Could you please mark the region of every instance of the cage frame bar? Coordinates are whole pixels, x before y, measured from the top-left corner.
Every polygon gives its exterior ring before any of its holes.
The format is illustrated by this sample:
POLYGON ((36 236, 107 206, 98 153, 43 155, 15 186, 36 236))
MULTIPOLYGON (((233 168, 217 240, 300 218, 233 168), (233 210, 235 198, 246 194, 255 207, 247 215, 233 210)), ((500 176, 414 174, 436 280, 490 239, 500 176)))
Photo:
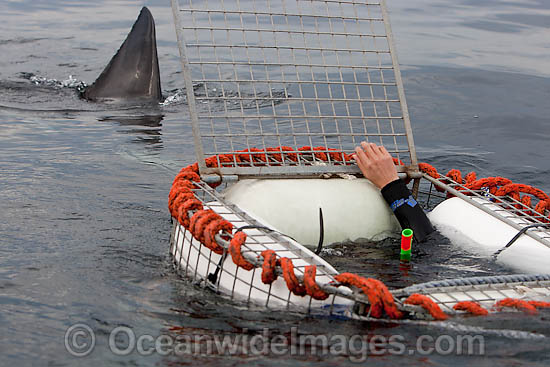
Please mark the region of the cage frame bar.
POLYGON ((171 0, 171 4, 175 27, 176 29, 176 35, 182 70, 187 99, 187 103, 192 124, 192 128, 194 140, 195 152, 200 171, 202 172, 206 170, 206 165, 203 147, 200 136, 200 131, 198 123, 198 114, 196 108, 195 96, 191 73, 188 64, 185 39, 184 40, 183 28, 181 18, 181 11, 179 5, 179 0, 171 0))

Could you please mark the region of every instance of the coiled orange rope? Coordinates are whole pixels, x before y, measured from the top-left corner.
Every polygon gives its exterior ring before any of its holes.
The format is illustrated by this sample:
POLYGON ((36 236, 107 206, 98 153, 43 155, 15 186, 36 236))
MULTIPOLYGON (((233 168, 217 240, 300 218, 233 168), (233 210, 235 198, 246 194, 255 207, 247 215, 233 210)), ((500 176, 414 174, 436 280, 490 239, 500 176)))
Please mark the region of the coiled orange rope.
POLYGON ((245 233, 241 231, 235 233, 230 242, 228 250, 231 255, 233 261, 237 266, 242 268, 248 271, 252 270, 255 266, 251 263, 246 260, 242 255, 241 251, 241 247, 245 242, 247 237, 245 233))
POLYGON ((203 243, 203 239, 202 234, 206 225, 213 219, 217 218, 217 213, 210 209, 206 210, 202 209, 204 210, 199 210, 194 213, 190 220, 189 230, 193 235, 197 239, 203 243))
POLYGON ((172 206, 170 207, 169 207, 171 214, 175 217, 177 217, 177 212, 181 205, 182 204, 187 200, 195 199, 195 197, 193 193, 189 191, 188 190, 187 188, 183 188, 181 192, 176 196, 172 202, 172 206))
MULTIPOLYGON (((205 241, 204 243, 206 247, 210 249, 214 252, 220 255, 224 253, 224 247, 218 243, 215 237, 220 231, 224 231, 228 233, 232 233, 233 226, 230 222, 225 219, 220 217, 220 218, 215 219, 208 224, 204 230, 203 234, 205 241)), ((226 241, 230 239, 228 236, 221 236, 226 241)))
POLYGON ((261 279, 264 284, 270 284, 277 279, 276 266, 277 259, 275 251, 271 250, 265 250, 261 252, 261 256, 265 259, 262 266, 262 270, 261 279))
POLYGON ((435 320, 446 320, 448 317, 441 309, 432 299, 425 295, 415 293, 409 296, 404 302, 406 304, 418 305, 427 310, 430 314, 435 320))
POLYGON ((499 310, 505 307, 515 308, 529 314, 533 315, 538 313, 535 306, 526 301, 518 299, 506 298, 499 301, 494 306, 499 310))
POLYGON ((550 302, 536 301, 529 301, 527 302, 536 308, 550 308, 550 302))
MULTIPOLYGON (((519 184, 514 184, 511 180, 501 177, 492 177, 477 179, 475 172, 471 172, 467 174, 464 181, 460 170, 453 169, 448 172, 446 176, 470 190, 478 190, 482 188, 488 188, 490 193, 496 196, 505 196, 507 195, 529 207, 533 208, 535 212, 546 217, 546 211, 550 211, 550 196, 541 190, 529 185, 519 184), (525 195, 521 196, 522 193, 531 195, 539 200, 534 209, 532 206, 531 197, 525 195)), ((419 170, 434 178, 439 179, 440 175, 434 167, 427 163, 419 163, 419 170)), ((444 190, 436 185, 436 190, 442 192, 444 190)), ((456 189, 462 191, 461 186, 456 189)), ((525 214, 531 215, 532 211, 525 214)), ((540 221, 548 221, 545 218, 540 221)), ((519 208, 522 206, 518 204, 517 207, 519 208)))
POLYGON ((307 294, 313 298, 317 300, 324 300, 328 298, 329 294, 320 289, 315 280, 316 274, 316 265, 310 265, 305 267, 303 279, 303 283, 305 287, 307 294))
POLYGON ((384 284, 377 280, 370 278, 365 278, 355 274, 349 273, 342 273, 335 276, 335 280, 342 285, 359 288, 369 299, 370 307, 370 315, 373 317, 378 318, 382 316, 383 310, 390 318, 397 319, 402 318, 403 314, 398 310, 392 295, 384 284))
POLYGON ((192 221, 194 217, 199 217, 194 221, 195 226, 188 228, 193 235, 199 242, 203 243, 205 242, 204 233, 206 226, 211 222, 219 218, 218 214, 211 210, 206 212, 202 211, 199 211, 192 216, 192 221))
MULTIPOLYGON (((240 247, 245 244, 247 235, 239 230, 230 237, 234 227, 231 223, 212 210, 203 208, 202 202, 196 198, 193 192, 195 182, 200 182, 198 163, 183 168, 176 176, 168 196, 168 207, 171 215, 199 241, 215 253, 223 254, 225 250, 223 245, 217 242, 216 235, 220 235, 225 240, 230 242, 227 250, 236 265, 248 271, 256 266, 244 258, 240 247)), ((281 164, 285 158, 297 163, 299 158, 329 160, 335 164, 354 164, 351 155, 329 148, 304 146, 296 151, 290 147, 281 146, 263 150, 253 148, 228 154, 209 157, 205 160, 207 167, 217 167, 224 164, 247 164, 251 162, 258 164, 273 164, 273 160, 281 164)), ((269 285, 277 279, 277 267, 281 268, 284 280, 290 292, 298 296, 308 295, 317 300, 325 300, 330 296, 316 282, 316 265, 305 266, 302 285, 294 271, 294 266, 291 259, 285 257, 278 259, 274 250, 265 250, 260 254, 263 258, 262 271, 262 282, 269 285)), ((472 190, 476 190, 486 187, 495 195, 500 196, 508 195, 531 207, 531 196, 520 197, 520 192, 540 199, 534 210, 544 216, 546 210, 550 210, 550 197, 540 190, 527 185, 513 184, 510 180, 500 177, 477 179, 476 174, 471 172, 463 179, 460 171, 451 169, 446 176, 472 190)), ((342 285, 359 289, 369 300, 371 316, 378 318, 384 315, 393 319, 400 319, 405 315, 399 310, 391 293, 383 283, 376 279, 366 278, 350 273, 342 273, 335 276, 336 286, 342 285)), ((444 320, 448 317, 434 301, 425 295, 413 294, 406 299, 404 303, 422 306, 437 320, 444 320)), ((514 307, 532 314, 537 312, 536 308, 550 307, 550 302, 526 301, 508 298, 494 304, 497 309, 504 307, 514 307)), ((485 316, 488 312, 475 302, 459 302, 453 308, 485 316)), ((419 170, 439 180, 440 176, 434 167, 426 163, 419 163, 419 170)), ((403 165, 401 161, 394 159, 395 165, 403 165)))
POLYGON ((488 315, 489 312, 484 308, 482 306, 475 302, 469 301, 461 301, 454 305, 452 309, 458 310, 465 311, 473 315, 478 315, 483 316, 488 315))
POLYGON ((183 202, 180 206, 178 210, 178 218, 181 224, 186 228, 188 228, 190 220, 188 214, 189 211, 194 210, 203 210, 202 202, 195 198, 189 198, 183 202))
POLYGON ((280 260, 281 267, 283 272, 283 276, 288 289, 295 295, 300 296, 305 296, 307 293, 306 289, 299 281, 295 274, 294 270, 294 266, 290 258, 283 257, 280 260))

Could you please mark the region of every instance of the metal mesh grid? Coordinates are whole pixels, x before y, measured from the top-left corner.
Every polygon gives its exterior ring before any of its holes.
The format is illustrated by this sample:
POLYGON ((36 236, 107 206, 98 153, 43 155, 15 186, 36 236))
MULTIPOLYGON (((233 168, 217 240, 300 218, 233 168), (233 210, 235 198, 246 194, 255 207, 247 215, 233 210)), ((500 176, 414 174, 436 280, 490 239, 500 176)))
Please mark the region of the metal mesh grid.
MULTIPOLYGON (((363 139, 382 144, 406 165, 416 165, 416 156, 400 73, 384 1, 348 0, 203 0, 172 0, 175 21, 199 165, 201 174, 215 173, 244 175, 302 173, 312 173, 312 159, 275 161, 268 158, 266 162, 218 162, 222 169, 206 168, 204 157, 254 148, 264 150, 269 147, 288 146, 295 152, 302 146, 329 147, 339 152, 350 153, 363 139)), ((325 172, 358 172, 358 167, 345 165, 329 156, 325 172)))
MULTIPOLYGON (((519 231, 528 226, 535 224, 539 224, 543 226, 528 229, 525 234, 536 240, 545 246, 550 247, 550 228, 548 225, 548 217, 534 211, 534 209, 519 201, 509 196, 496 196, 490 193, 485 187, 478 190, 472 190, 446 176, 441 176, 436 179, 424 173, 423 177, 433 184, 444 189, 447 193, 457 196, 501 221, 511 226, 519 231)), ((430 188, 428 200, 437 195, 435 191, 430 188)))
MULTIPOLYGON (((233 299, 243 300, 243 293, 235 291, 236 287, 246 287, 244 298, 247 304, 258 303, 259 298, 266 307, 280 307, 284 304, 287 308, 300 309, 304 307, 304 300, 294 296, 286 289, 283 295, 270 286, 259 285, 253 281, 261 277, 261 267, 248 272, 234 266, 231 260, 219 261, 228 254, 218 255, 207 249, 175 221, 171 236, 170 250, 179 271, 188 278, 198 280, 233 299), (218 276, 214 283, 205 280, 208 274, 218 271, 218 276)), ((521 298, 525 296, 519 286, 524 286, 535 292, 547 295, 550 291, 550 281, 545 277, 526 275, 514 275, 512 276, 488 277, 475 282, 464 279, 426 283, 392 291, 397 300, 401 301, 412 293, 421 293, 429 295, 447 313, 455 313, 451 306, 461 301, 476 301, 488 309, 497 301, 504 298, 521 298)), ((364 295, 353 293, 344 287, 336 288, 329 284, 336 272, 320 258, 311 252, 300 248, 280 233, 257 228, 245 230, 248 236, 242 250, 243 255, 249 259, 257 259, 264 249, 274 249, 279 257, 288 257, 294 262, 296 274, 300 279, 306 265, 313 264, 317 265, 317 279, 323 289, 330 290, 331 295, 328 301, 320 303, 308 297, 305 304, 309 311, 312 306, 326 306, 324 312, 333 313, 334 307, 340 313, 341 308, 335 306, 345 304, 347 300, 368 303, 364 295)), ((251 225, 260 227, 264 226, 233 205, 225 202, 219 193, 203 182, 199 182, 195 184, 194 194, 203 203, 204 207, 215 211, 232 222, 236 228, 251 225)), ((431 178, 432 183, 437 181, 456 195, 465 195, 455 190, 459 187, 466 191, 463 186, 447 178, 441 177, 440 181, 431 178), (448 179, 448 184, 440 182, 448 179)), ((484 204, 488 201, 484 190, 470 190, 464 199, 484 204)), ((505 213, 516 211, 515 205, 520 204, 512 199, 492 196, 502 201, 499 205, 505 213), (510 204, 514 209, 509 208, 510 204)), ((400 306, 420 314, 424 313, 421 308, 404 305, 400 306)), ((519 215, 520 220, 535 221, 539 216, 528 216, 524 218, 519 215)), ((548 238, 548 231, 533 231, 543 233, 544 238, 548 238)))
MULTIPOLYGON (((253 269, 249 272, 235 266, 231 259, 223 260, 228 254, 219 255, 211 251, 193 237, 190 232, 182 227, 176 220, 172 229, 170 251, 179 270, 183 275, 194 280, 205 280, 205 273, 210 274, 217 270, 218 275, 215 283, 209 282, 204 282, 217 291, 221 291, 232 299, 236 298, 243 299, 242 288, 247 287, 245 298, 246 304, 262 299, 267 307, 284 304, 287 308, 303 306, 303 298, 292 295, 285 285, 284 297, 270 286, 260 285, 254 279, 261 279, 261 267, 253 269), (240 287, 240 298, 236 291, 236 287, 240 287)), ((336 288, 326 284, 334 280, 332 276, 338 273, 319 257, 311 252, 300 248, 277 232, 270 232, 261 228, 263 225, 252 218, 232 204, 225 203, 218 193, 203 182, 193 182, 196 187, 194 191, 195 197, 203 203, 204 208, 213 210, 232 223, 235 228, 252 225, 259 228, 244 230, 247 235, 247 241, 242 247, 242 253, 249 261, 260 258, 261 252, 267 249, 274 250, 279 257, 286 257, 293 260, 296 277, 301 278, 307 265, 317 265, 317 271, 316 280, 326 288, 331 288, 333 294, 323 304, 330 304, 327 310, 331 314, 335 301, 342 304, 342 298, 351 299, 351 292, 344 287, 336 288)), ((307 303, 308 307, 319 302, 308 297, 307 303)))
POLYGON ((393 292, 396 297, 401 298, 405 298, 414 293, 419 293, 426 294, 436 302, 442 309, 445 313, 457 313, 452 307, 457 303, 463 301, 473 301, 477 302, 485 308, 489 309, 498 301, 507 298, 524 298, 526 289, 532 294, 538 293, 542 295, 548 295, 550 291, 550 280, 528 281, 512 281, 503 277, 502 282, 494 282, 491 284, 483 284, 430 287, 422 289, 422 284, 414 286, 393 292))

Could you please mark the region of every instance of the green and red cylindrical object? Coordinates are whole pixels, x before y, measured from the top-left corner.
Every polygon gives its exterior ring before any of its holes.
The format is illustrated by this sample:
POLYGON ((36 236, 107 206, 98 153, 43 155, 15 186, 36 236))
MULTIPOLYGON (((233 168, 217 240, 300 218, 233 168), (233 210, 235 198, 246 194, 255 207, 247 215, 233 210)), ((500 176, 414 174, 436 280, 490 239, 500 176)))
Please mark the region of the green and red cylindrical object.
POLYGON ((401 249, 400 256, 401 260, 410 260, 411 256, 412 243, 413 237, 413 232, 412 230, 407 228, 402 231, 401 242, 401 249))

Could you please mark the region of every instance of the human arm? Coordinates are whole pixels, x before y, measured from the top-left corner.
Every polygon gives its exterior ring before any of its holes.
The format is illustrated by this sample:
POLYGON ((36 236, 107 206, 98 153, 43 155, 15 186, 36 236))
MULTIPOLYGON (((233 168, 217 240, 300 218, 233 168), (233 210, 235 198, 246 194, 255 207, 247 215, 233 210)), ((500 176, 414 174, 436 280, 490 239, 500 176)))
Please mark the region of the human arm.
POLYGON ((408 228, 413 230, 415 239, 420 242, 429 234, 434 230, 428 218, 420 206, 413 197, 403 181, 399 179, 395 165, 391 156, 383 146, 377 146, 376 144, 363 142, 360 147, 356 147, 354 157, 363 175, 379 188, 381 189, 382 195, 394 213, 400 224, 403 229, 408 228))

